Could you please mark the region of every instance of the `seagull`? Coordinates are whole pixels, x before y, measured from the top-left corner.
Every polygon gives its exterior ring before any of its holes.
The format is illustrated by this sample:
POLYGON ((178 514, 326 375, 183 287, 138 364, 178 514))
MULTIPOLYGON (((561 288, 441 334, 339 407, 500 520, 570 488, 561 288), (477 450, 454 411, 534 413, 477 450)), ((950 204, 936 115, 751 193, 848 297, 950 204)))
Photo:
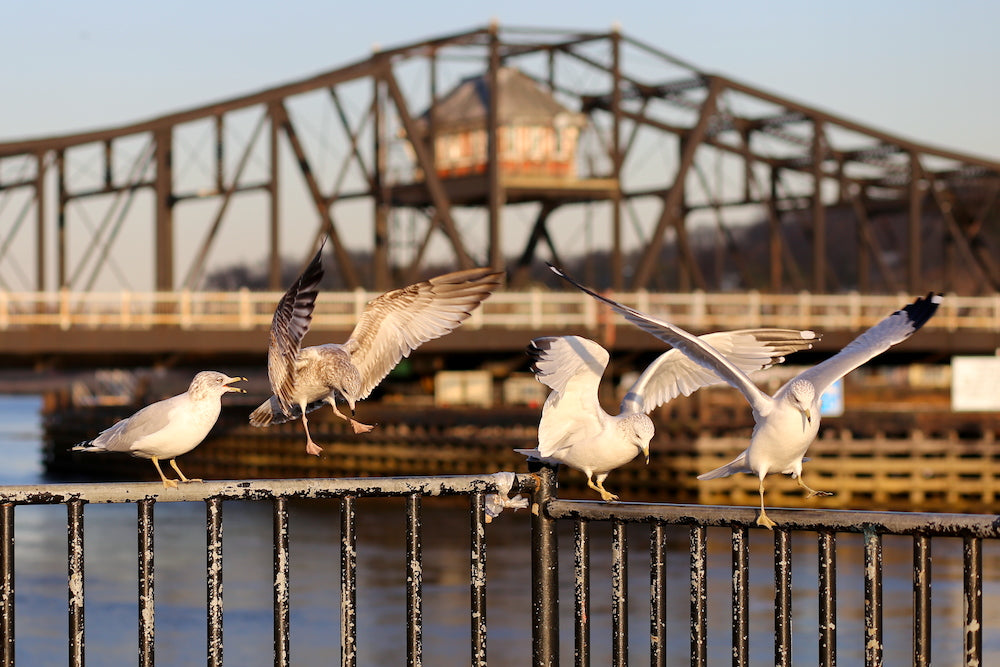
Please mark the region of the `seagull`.
MULTIPOLYGON (((641 452, 649 462, 649 444, 655 430, 648 413, 679 395, 688 396, 700 387, 722 382, 715 373, 700 366, 675 349, 663 353, 646 368, 624 396, 617 415, 609 415, 598 402, 598 387, 610 357, 608 351, 596 342, 579 336, 537 337, 527 347, 536 379, 551 389, 543 407, 538 433, 539 446, 535 449, 516 449, 517 453, 552 464, 562 463, 585 473, 589 487, 599 493, 605 502, 618 501, 618 496, 606 490, 603 483, 611 471, 629 462, 641 452)), ((702 338, 724 353, 739 369, 750 373, 784 361, 784 355, 810 348, 817 337, 814 332, 782 329, 754 329, 705 334, 702 338)))
POLYGON ((273 395, 250 414, 250 424, 261 427, 301 418, 306 437, 306 453, 318 456, 323 451, 310 437, 306 415, 328 403, 337 416, 349 423, 356 434, 370 431, 373 427, 353 419, 356 402, 365 398, 400 361, 423 343, 454 331, 501 283, 503 272, 487 268, 476 268, 450 273, 385 293, 369 302, 347 341, 342 344, 327 344, 301 348, 301 342, 309 328, 322 274, 321 248, 302 274, 281 298, 272 320, 268 353, 268 374, 273 395), (345 416, 335 405, 338 397, 347 402, 352 417, 345 416))
POLYGON ((802 372, 779 388, 773 397, 762 392, 745 373, 710 344, 663 320, 649 316, 589 290, 562 271, 550 265, 552 271, 578 288, 606 304, 642 329, 673 346, 698 365, 713 372, 744 395, 752 408, 755 424, 749 446, 732 461, 721 467, 698 476, 698 480, 708 480, 740 473, 750 473, 758 476, 761 511, 756 524, 772 529, 775 524, 766 514, 764 503, 764 477, 770 473, 791 474, 810 497, 832 495, 809 487, 802 480, 803 457, 818 433, 820 400, 824 391, 836 381, 884 351, 910 337, 932 317, 943 299, 942 294, 931 292, 889 315, 860 335, 834 356, 802 372))
POLYGON ((74 446, 71 451, 94 452, 126 452, 135 457, 151 459, 165 488, 177 488, 178 481, 166 478, 159 464, 160 459, 166 459, 177 473, 181 482, 186 483, 203 481, 187 478, 177 466, 175 458, 192 450, 202 442, 216 422, 221 410, 221 396, 228 392, 247 393, 242 388, 229 386, 234 382, 247 380, 243 377, 232 377, 217 371, 201 371, 195 375, 186 392, 149 405, 105 430, 92 440, 74 446))

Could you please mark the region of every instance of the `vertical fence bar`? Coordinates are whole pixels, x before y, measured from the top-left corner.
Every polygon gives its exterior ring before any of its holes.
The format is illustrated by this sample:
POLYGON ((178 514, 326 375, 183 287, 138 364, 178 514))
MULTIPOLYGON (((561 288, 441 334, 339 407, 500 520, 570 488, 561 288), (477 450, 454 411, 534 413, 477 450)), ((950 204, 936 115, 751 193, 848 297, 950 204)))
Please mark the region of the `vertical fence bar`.
POLYGON ((406 507, 407 513, 406 546, 407 584, 407 664, 411 667, 419 667, 422 663, 422 613, 421 596, 422 592, 421 549, 421 498, 419 494, 412 494, 407 497, 406 507))
POLYGON ((836 667, 836 534, 830 531, 821 531, 818 536, 818 584, 819 660, 820 667, 836 667))
POLYGON ((153 499, 145 498, 137 502, 138 580, 138 664, 142 667, 152 667, 155 663, 155 635, 154 560, 153 499))
POLYGON ((81 667, 84 663, 84 540, 83 501, 76 499, 67 502, 68 571, 68 606, 69 628, 69 664, 75 667, 81 667))
POLYGON ((615 667, 625 667, 628 662, 628 598, 627 537, 626 524, 619 520, 612 520, 612 555, 611 564, 612 586, 612 626, 613 630, 612 645, 612 662, 615 667))
POLYGON ((926 535, 920 534, 915 536, 913 540, 913 555, 914 567, 913 590, 913 667, 927 667, 931 663, 931 539, 926 535))
POLYGON ((555 468, 545 465, 536 472, 539 482, 532 494, 531 506, 532 518, 532 650, 534 667, 555 667, 559 664, 558 583, 558 543, 555 520, 546 515, 546 504, 555 496, 555 468))
POLYGON ((207 571, 207 663, 210 667, 223 667, 223 544, 222 501, 219 497, 206 498, 206 527, 207 547, 206 551, 207 571))
POLYGON ((736 667, 746 667, 749 663, 749 534, 747 526, 739 525, 732 528, 731 548, 732 562, 732 664, 736 667))
POLYGON ((0 642, 3 648, 2 663, 3 667, 13 667, 15 651, 15 590, 14 567, 14 503, 3 503, 0 507, 0 571, 0 631, 2 635, 0 642))
POLYGON ((666 552, 666 540, 664 524, 658 521, 652 524, 650 539, 650 652, 650 667, 665 667, 666 661, 666 552))
POLYGON ((286 497, 280 496, 273 499, 273 569, 274 585, 273 608, 274 665, 282 667, 287 667, 290 663, 290 616, 289 607, 290 585, 289 578, 290 570, 289 566, 288 501, 286 497))
POLYGON ((865 589, 865 663, 867 667, 874 667, 883 665, 882 593, 882 535, 869 528, 865 528, 864 533, 865 555, 865 571, 864 575, 865 589))
POLYGON ((792 608, 791 592, 792 556, 790 535, 788 530, 779 527, 774 529, 774 578, 775 596, 774 607, 775 623, 774 646, 774 662, 776 667, 791 667, 792 641, 792 608))
POLYGON ((575 665, 582 667, 590 665, 590 565, 589 520, 579 518, 575 523, 575 561, 574 574, 575 634, 575 665))
POLYGON ((982 539, 977 537, 965 537, 963 544, 963 569, 964 573, 963 602, 964 618, 965 622, 964 633, 965 665, 982 665, 982 539))
POLYGON ((695 525, 690 528, 690 642, 691 663, 692 667, 705 667, 707 663, 707 550, 706 546, 707 530, 704 525, 695 525))
POLYGON ((341 568, 341 667, 357 667, 357 611, 356 607, 357 573, 356 500, 354 496, 344 496, 341 501, 341 525, 340 529, 341 539, 340 554, 341 568))
POLYGON ((470 591, 472 651, 471 664, 477 667, 485 667, 487 663, 486 579, 487 575, 486 568, 485 497, 484 492, 474 492, 471 497, 471 534, 470 557, 470 591))

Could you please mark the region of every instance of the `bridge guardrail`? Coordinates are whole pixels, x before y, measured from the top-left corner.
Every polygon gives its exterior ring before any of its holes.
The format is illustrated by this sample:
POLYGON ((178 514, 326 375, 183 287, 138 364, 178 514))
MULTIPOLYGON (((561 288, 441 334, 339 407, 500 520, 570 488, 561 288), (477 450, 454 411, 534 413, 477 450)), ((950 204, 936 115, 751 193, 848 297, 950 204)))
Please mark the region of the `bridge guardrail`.
MULTIPOLYGON (((281 293, 243 290, 232 292, 74 292, 63 290, 43 292, 0 292, 0 330, 38 327, 96 329, 145 329, 155 327, 246 330, 268 327, 281 293)), ((637 291, 614 294, 616 299, 649 314, 662 314, 679 326, 697 331, 769 326, 811 328, 824 331, 865 329, 912 299, 914 295, 811 294, 768 294, 754 291, 734 293, 657 293, 637 291)), ((496 293, 475 311, 465 327, 538 328, 579 327, 593 329, 615 321, 609 310, 582 293, 538 290, 496 293)), ((946 331, 1000 331, 1000 294, 985 296, 947 295, 936 317, 926 327, 946 331)), ((358 290, 351 292, 322 292, 318 298, 312 326, 317 329, 351 329, 369 301, 379 293, 358 290)))

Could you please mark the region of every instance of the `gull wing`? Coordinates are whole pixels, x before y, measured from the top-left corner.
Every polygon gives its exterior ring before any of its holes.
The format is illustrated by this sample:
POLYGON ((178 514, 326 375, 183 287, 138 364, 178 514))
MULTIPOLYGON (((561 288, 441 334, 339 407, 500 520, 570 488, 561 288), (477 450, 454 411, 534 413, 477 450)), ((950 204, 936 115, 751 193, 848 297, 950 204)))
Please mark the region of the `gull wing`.
POLYGON ((835 381, 891 347, 907 339, 919 329, 933 316, 943 299, 942 295, 930 292, 925 296, 918 299, 901 309, 894 312, 861 334, 834 356, 801 373, 798 378, 806 379, 813 383, 817 397, 835 381))
POLYGON ((599 384, 609 360, 609 353, 594 341, 577 336, 537 338, 531 341, 527 349, 536 379, 552 389, 544 404, 538 430, 538 454, 543 457, 550 457, 578 442, 586 441, 599 433, 607 416, 598 402, 599 384))
MULTIPOLYGON (((648 413, 679 395, 687 396, 703 386, 724 382, 718 373, 695 362, 678 349, 672 349, 662 354, 647 367, 625 396, 621 405, 621 412, 643 412, 648 413)), ((786 355, 805 349, 811 348, 818 337, 814 332, 785 329, 748 329, 706 334, 698 338, 724 356, 741 371, 748 374, 783 362, 786 355)))
POLYGON ((344 347, 361 376, 362 385, 358 399, 364 399, 401 359, 425 342, 438 338, 454 330, 501 284, 503 273, 489 268, 477 268, 447 274, 383 294, 370 302, 344 347))
POLYGON ((162 430, 169 425, 172 412, 190 402, 187 394, 181 394, 149 405, 141 409, 129 417, 118 422, 102 432, 92 441, 91 445, 102 448, 108 451, 125 452, 131 451, 136 443, 146 437, 162 430))
POLYGON ((278 399, 282 411, 288 413, 293 400, 295 377, 295 366, 302 340, 309 328, 318 292, 318 285, 323 276, 322 246, 295 282, 281 298, 273 316, 270 330, 268 352, 268 376, 272 390, 278 399))
POLYGON ((772 399, 755 385, 746 374, 708 343, 670 323, 644 314, 618 302, 598 294, 580 284, 556 267, 549 265, 552 271, 582 291, 603 302, 645 331, 676 348, 697 365, 717 375, 723 380, 743 393, 754 410, 760 413, 767 413, 772 403, 772 399))

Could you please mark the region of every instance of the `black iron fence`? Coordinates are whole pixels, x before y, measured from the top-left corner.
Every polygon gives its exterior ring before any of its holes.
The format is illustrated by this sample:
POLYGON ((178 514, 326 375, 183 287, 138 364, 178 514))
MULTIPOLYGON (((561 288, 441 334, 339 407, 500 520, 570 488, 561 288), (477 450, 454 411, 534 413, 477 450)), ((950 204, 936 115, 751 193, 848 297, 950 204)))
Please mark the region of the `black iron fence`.
POLYGON ((605 576, 591 568, 592 528, 599 525, 610 529, 610 627, 612 664, 667 664, 668 614, 679 606, 689 607, 690 665, 709 665, 709 645, 730 644, 732 665, 751 664, 751 606, 773 605, 773 664, 792 665, 793 617, 792 571, 801 559, 793 559, 792 536, 816 535, 816 628, 796 627, 795 642, 816 642, 820 665, 835 665, 838 652, 838 536, 857 534, 864 543, 863 653, 865 665, 882 665, 884 617, 883 590, 883 537, 896 535, 912 541, 913 565, 911 601, 912 663, 930 665, 932 627, 932 548, 939 538, 958 538, 962 544, 962 655, 935 655, 935 661, 948 664, 983 664, 984 542, 1000 538, 1000 516, 774 509, 768 513, 779 525, 773 533, 773 600, 751 599, 751 540, 756 512, 755 508, 569 501, 557 499, 554 472, 547 468, 530 475, 210 482, 165 491, 157 484, 62 484, 31 487, 0 487, 0 623, 4 666, 15 664, 16 618, 15 508, 20 505, 62 504, 67 513, 68 664, 85 664, 84 507, 92 503, 134 503, 137 510, 137 664, 153 665, 156 633, 154 607, 154 505, 163 502, 201 502, 205 503, 207 665, 223 664, 222 530, 224 506, 231 501, 270 503, 273 529, 273 664, 291 665, 289 502, 333 499, 340 503, 340 662, 344 665, 369 664, 358 653, 357 595, 358 589, 357 499, 389 497, 404 498, 406 659, 410 665, 423 664, 422 547, 422 502, 429 496, 467 497, 470 515, 468 560, 470 645, 453 647, 454 664, 488 664, 486 545, 495 494, 530 493, 531 553, 530 583, 532 608, 531 653, 535 665, 570 664, 569 655, 560 656, 560 637, 572 631, 573 665, 592 664, 593 576, 605 576), (728 567, 731 638, 710 637, 708 584, 710 576, 709 534, 726 533, 732 564, 728 567), (648 593, 649 647, 630 645, 630 607, 635 607, 636 578, 628 576, 637 527, 648 526, 648 593), (684 594, 668 588, 667 532, 687 531, 690 582, 684 594), (573 591, 572 624, 568 607, 560 614, 560 566, 573 591), (559 548, 560 532, 574 543, 559 548))

